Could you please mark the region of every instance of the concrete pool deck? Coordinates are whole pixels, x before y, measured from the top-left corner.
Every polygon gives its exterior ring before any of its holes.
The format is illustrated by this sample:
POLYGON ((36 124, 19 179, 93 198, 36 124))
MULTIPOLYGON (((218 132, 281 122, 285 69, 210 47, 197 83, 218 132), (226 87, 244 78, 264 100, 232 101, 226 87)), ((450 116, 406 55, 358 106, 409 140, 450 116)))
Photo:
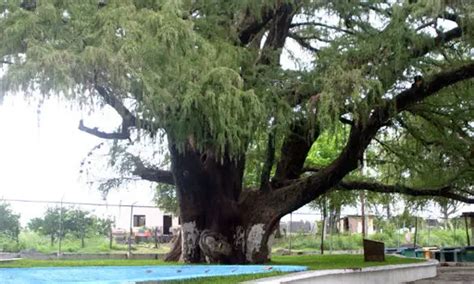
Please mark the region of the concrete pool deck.
POLYGON ((249 284, 275 284, 280 283, 303 284, 309 283, 320 284, 345 283, 358 284, 376 284, 380 283, 389 284, 404 283, 434 277, 437 275, 437 269, 439 262, 436 260, 431 260, 421 263, 379 266, 355 269, 339 269, 331 270, 309 271, 294 273, 288 275, 264 278, 243 282, 249 284))

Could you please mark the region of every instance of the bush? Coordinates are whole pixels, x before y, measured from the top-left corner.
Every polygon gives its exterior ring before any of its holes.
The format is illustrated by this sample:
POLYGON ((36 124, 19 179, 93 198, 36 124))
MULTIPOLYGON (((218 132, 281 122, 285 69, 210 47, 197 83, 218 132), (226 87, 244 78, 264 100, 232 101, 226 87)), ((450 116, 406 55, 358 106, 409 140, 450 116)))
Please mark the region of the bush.
MULTIPOLYGON (((442 247, 463 246, 467 245, 466 240, 466 234, 464 230, 459 228, 455 230, 434 229, 430 230, 423 228, 418 231, 417 240, 417 244, 421 246, 435 246, 442 247)), ((362 249, 362 234, 334 234, 330 236, 327 236, 324 242, 324 249, 328 251, 331 247, 334 250, 355 250, 362 249)), ((321 235, 293 234, 291 237, 291 248, 297 250, 304 250, 319 251, 321 235)), ((385 243, 385 247, 395 247, 407 243, 405 239, 405 233, 400 233, 393 229, 391 230, 386 229, 384 232, 379 232, 368 236, 369 239, 381 241, 385 243)), ((288 236, 275 240, 273 247, 274 249, 285 248, 289 248, 289 237, 288 236)), ((410 243, 414 242, 414 234, 412 234, 410 243)))
POLYGON ((22 248, 23 250, 22 244, 20 243, 8 236, 2 235, 0 233, 0 251, 5 252, 19 252, 22 248))

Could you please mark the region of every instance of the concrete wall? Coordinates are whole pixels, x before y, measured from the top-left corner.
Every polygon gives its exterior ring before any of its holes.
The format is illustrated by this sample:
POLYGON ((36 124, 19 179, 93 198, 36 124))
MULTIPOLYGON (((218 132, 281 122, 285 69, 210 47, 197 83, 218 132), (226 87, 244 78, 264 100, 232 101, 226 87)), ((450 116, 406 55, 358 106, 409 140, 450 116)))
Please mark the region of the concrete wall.
POLYGON ((244 283, 257 283, 261 284, 280 283, 304 284, 308 283, 317 284, 349 283, 354 284, 376 284, 380 283, 387 284, 392 284, 408 282, 437 276, 437 269, 438 263, 435 259, 427 262, 421 263, 401 265, 391 265, 376 267, 372 267, 360 269, 347 269, 333 270, 311 271, 296 273, 285 276, 260 279, 244 283))
POLYGON ((8 253, 0 252, 0 260, 5 259, 11 259, 18 258, 20 257, 19 253, 8 253))
MULTIPOLYGON (((163 259, 166 254, 135 254, 127 255, 127 253, 92 253, 88 254, 74 253, 64 253, 58 256, 55 254, 30 253, 20 253, 13 256, 29 259, 49 260, 56 259, 79 260, 102 259, 163 259)), ((12 258, 14 257, 10 256, 12 258)))

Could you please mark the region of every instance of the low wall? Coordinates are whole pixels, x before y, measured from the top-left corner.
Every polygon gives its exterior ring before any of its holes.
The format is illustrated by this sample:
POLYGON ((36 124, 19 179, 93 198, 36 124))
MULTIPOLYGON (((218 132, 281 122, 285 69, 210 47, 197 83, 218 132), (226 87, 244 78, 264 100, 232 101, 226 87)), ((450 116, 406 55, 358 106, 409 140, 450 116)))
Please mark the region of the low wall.
POLYGON ((19 253, 5 253, 1 252, 0 255, 0 260, 5 259, 11 259, 18 258, 20 257, 19 253))
POLYGON ((63 253, 58 256, 56 253, 51 254, 33 253, 20 253, 15 255, 15 257, 19 257, 27 259, 50 260, 54 259, 75 260, 105 259, 164 259, 164 254, 142 254, 131 254, 130 256, 126 253, 63 253))
POLYGON ((338 283, 365 284, 378 284, 376 283, 393 284, 407 282, 434 277, 437 275, 438 260, 431 260, 426 262, 421 263, 397 265, 392 265, 354 269, 323 270, 319 271, 309 271, 291 274, 284 276, 266 278, 250 281, 244 283, 257 283, 261 284, 272 283, 296 283, 300 284, 307 283, 325 284, 338 283))

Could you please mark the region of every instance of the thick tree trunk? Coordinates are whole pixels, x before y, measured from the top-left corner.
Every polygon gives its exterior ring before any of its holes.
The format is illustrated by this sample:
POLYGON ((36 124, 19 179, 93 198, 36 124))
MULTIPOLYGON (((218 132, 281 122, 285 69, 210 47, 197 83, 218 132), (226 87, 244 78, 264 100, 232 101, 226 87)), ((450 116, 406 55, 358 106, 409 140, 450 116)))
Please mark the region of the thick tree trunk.
POLYGON ((182 239, 182 235, 181 230, 180 230, 177 236, 174 237, 171 243, 172 243, 172 246, 171 251, 167 253, 165 257, 165 261, 179 261, 181 258, 182 248, 181 250, 182 239))
MULTIPOLYGON (((267 244, 271 234, 274 230, 276 218, 266 221, 255 214, 243 214, 245 209, 238 204, 241 192, 244 163, 243 159, 233 159, 227 158, 217 159, 211 151, 200 152, 189 146, 187 150, 182 153, 171 147, 172 167, 180 207, 181 227, 181 260, 190 263, 205 262, 220 263, 261 263, 268 259, 269 251, 267 244)), ((176 260, 176 252, 173 258, 170 254, 168 260, 176 260)), ((178 250, 178 244, 175 244, 174 251, 178 250)))

